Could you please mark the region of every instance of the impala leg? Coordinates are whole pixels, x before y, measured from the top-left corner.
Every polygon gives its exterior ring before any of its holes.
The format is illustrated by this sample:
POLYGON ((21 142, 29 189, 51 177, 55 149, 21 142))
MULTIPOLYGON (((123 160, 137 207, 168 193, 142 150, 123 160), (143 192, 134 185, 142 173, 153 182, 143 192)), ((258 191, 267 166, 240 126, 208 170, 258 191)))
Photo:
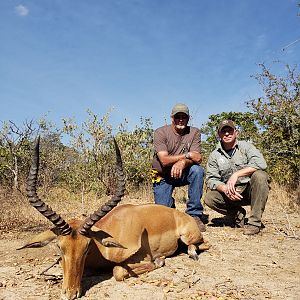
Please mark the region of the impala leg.
POLYGON ((152 262, 146 262, 148 263, 143 263, 137 264, 133 266, 115 266, 113 270, 113 275, 117 281, 122 281, 127 278, 131 277, 135 277, 141 274, 154 270, 156 267, 154 263, 152 262))
POLYGON ((127 278, 131 277, 135 277, 141 274, 152 271, 163 266, 165 264, 165 260, 164 257, 159 257, 154 260, 154 262, 150 261, 143 261, 138 263, 123 265, 115 266, 113 269, 113 274, 114 278, 118 281, 122 281, 127 278))
POLYGON ((196 251, 198 247, 197 246, 192 244, 193 245, 189 245, 188 247, 188 251, 189 257, 193 259, 194 260, 198 260, 198 256, 196 251))

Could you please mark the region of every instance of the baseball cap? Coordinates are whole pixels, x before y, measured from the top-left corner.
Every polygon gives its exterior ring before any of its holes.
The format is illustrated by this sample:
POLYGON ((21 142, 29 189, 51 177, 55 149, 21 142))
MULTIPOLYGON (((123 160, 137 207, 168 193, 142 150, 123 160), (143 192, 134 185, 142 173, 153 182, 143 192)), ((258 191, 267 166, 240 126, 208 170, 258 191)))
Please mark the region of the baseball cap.
POLYGON ((188 107, 184 104, 183 103, 179 103, 175 105, 172 109, 171 116, 173 116, 178 113, 184 113, 189 116, 189 111, 188 107))
POLYGON ((224 120, 221 122, 220 123, 218 127, 218 132, 220 131, 225 127, 230 127, 234 129, 235 129, 235 125, 233 121, 231 120, 224 120))

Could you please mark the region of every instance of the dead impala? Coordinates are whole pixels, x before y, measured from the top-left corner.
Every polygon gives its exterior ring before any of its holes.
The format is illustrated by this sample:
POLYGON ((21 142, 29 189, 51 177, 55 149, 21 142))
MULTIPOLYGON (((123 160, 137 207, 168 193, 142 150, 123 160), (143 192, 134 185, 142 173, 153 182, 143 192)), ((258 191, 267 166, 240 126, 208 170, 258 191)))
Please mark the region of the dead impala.
POLYGON ((191 258, 198 259, 197 251, 209 249, 204 242, 203 237, 194 219, 190 216, 175 209, 153 204, 137 205, 128 204, 117 206, 124 194, 125 188, 125 182, 120 151, 115 141, 117 162, 116 169, 118 180, 116 192, 113 197, 85 220, 73 219, 67 222, 58 215, 38 197, 36 189, 39 163, 39 139, 37 140, 32 163, 27 182, 27 196, 32 206, 56 226, 38 235, 25 245, 18 249, 37 247, 43 247, 55 239, 61 252, 63 274, 62 295, 63 299, 74 299, 81 296, 81 279, 85 267, 96 269, 113 268, 113 274, 116 280, 120 281, 155 269, 164 265, 164 258, 171 255, 177 250, 179 239, 188 246, 188 253, 191 258))

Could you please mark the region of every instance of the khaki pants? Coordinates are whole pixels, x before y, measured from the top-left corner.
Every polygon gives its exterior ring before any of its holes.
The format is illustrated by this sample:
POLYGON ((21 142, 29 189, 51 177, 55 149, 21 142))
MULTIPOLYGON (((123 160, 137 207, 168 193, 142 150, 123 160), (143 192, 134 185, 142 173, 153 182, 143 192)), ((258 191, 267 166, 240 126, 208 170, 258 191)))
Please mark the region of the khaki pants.
POLYGON ((248 224, 254 225, 260 227, 262 215, 264 211, 268 196, 269 191, 268 178, 267 173, 261 170, 256 170, 252 175, 249 182, 247 184, 246 189, 242 192, 243 200, 233 201, 226 197, 224 193, 221 193, 215 190, 209 190, 206 194, 204 201, 205 204, 212 209, 224 215, 233 216, 238 214, 241 206, 251 205, 251 210, 250 215, 248 219, 248 224))

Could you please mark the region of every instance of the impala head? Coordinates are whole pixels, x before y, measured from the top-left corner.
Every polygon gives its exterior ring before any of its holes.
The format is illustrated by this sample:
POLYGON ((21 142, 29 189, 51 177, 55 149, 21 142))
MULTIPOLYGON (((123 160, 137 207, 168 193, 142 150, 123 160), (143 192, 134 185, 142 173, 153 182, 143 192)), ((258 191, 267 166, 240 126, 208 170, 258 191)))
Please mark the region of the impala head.
POLYGON ((120 151, 115 140, 114 140, 116 152, 116 170, 118 181, 115 195, 107 202, 96 211, 83 221, 79 220, 72 220, 67 222, 40 199, 37 194, 37 180, 39 164, 39 139, 38 137, 35 148, 32 163, 27 182, 27 196, 31 205, 35 208, 52 223, 55 227, 37 236, 29 243, 18 249, 34 247, 42 247, 48 244, 51 240, 57 239, 57 244, 61 253, 63 273, 63 281, 62 294, 64 299, 74 299, 80 297, 81 293, 81 281, 86 257, 89 251, 89 246, 93 238, 106 247, 119 247, 124 248, 120 244, 112 240, 110 235, 98 229, 92 230, 93 225, 97 222, 115 207, 120 202, 125 190, 125 182, 120 151))

